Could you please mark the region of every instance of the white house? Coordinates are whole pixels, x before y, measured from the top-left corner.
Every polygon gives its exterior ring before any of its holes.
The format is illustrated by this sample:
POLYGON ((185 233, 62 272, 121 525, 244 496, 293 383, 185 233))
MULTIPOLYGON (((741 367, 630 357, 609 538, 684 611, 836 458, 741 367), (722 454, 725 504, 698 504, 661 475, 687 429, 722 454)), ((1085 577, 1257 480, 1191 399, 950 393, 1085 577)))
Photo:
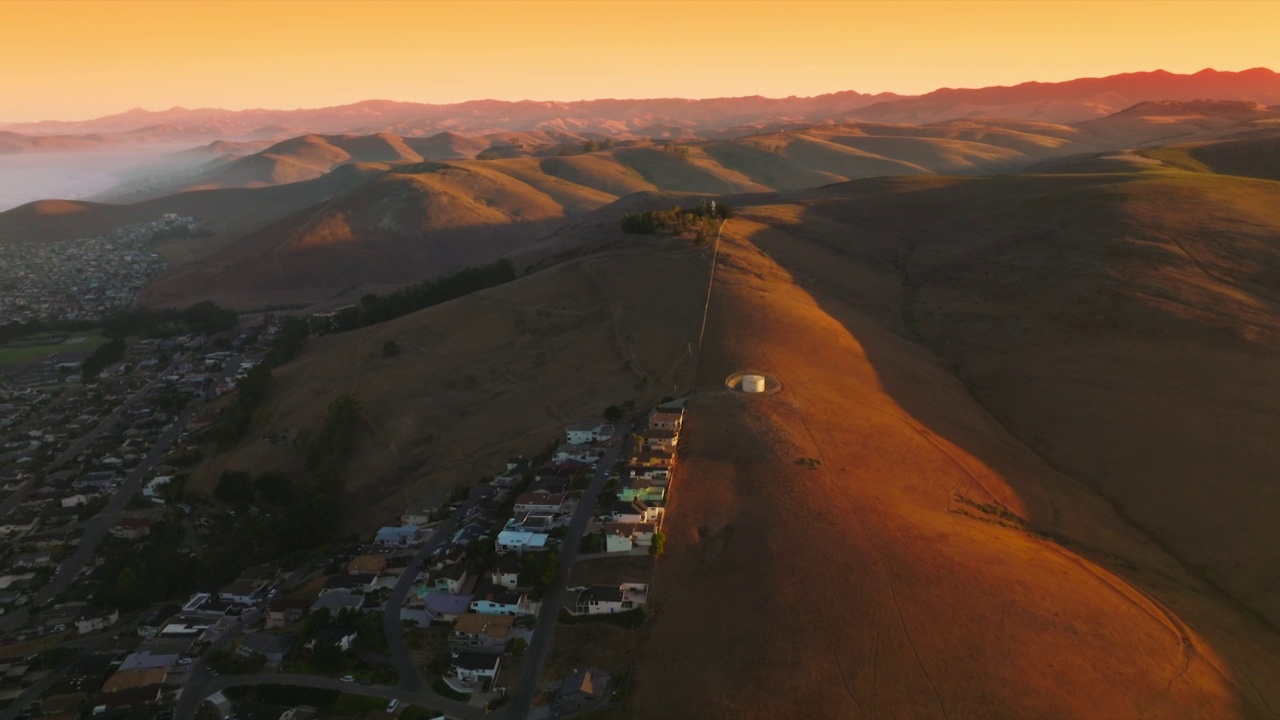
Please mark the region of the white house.
POLYGON ((655 527, 652 523, 644 523, 624 522, 614 523, 605 523, 604 530, 605 552, 629 552, 638 547, 646 548, 652 545, 655 527))
POLYGON ((647 601, 648 584, 632 583, 622 583, 618 586, 608 585, 592 585, 581 591, 576 604, 576 613, 592 615, 624 612, 644 606, 647 601))
POLYGON ((87 612, 78 619, 76 623, 78 633, 82 635, 104 630, 118 622, 119 618, 118 610, 113 609, 106 611, 101 611, 87 612))
POLYGON ((143 489, 143 496, 154 502, 162 502, 160 495, 160 489, 171 482, 174 476, 157 476, 147 483, 143 489))
POLYGON ((495 585, 514 590, 518 585, 518 581, 520 564, 518 560, 509 556, 499 558, 489 575, 489 580, 495 585))
POLYGON ((524 531, 504 530, 498 534, 495 545, 496 551, 500 553, 511 552, 523 553, 530 552, 547 551, 550 538, 548 534, 524 531))
POLYGON ((63 508, 79 507, 80 506, 86 505, 92 500, 92 496, 87 495, 80 493, 78 493, 62 498, 60 502, 63 508))
POLYGON ((661 515, 661 508, 649 505, 641 500, 619 501, 613 506, 610 518, 613 522, 624 523, 657 523, 661 515))
POLYGON ((558 448, 552 458, 553 463, 560 464, 572 461, 584 464, 590 464, 599 460, 603 453, 602 449, 587 445, 576 445, 564 444, 558 448))
POLYGON ((612 426, 596 422, 583 422, 566 427, 566 442, 571 445, 581 445, 609 439, 614 435, 612 426))
POLYGON ((469 687, 486 680, 492 681, 499 672, 502 655, 465 651, 454 654, 450 675, 469 687))
POLYGON ((469 607, 473 612, 491 615, 531 615, 532 611, 526 594, 518 591, 506 592, 491 591, 481 595, 477 595, 470 603, 469 607))

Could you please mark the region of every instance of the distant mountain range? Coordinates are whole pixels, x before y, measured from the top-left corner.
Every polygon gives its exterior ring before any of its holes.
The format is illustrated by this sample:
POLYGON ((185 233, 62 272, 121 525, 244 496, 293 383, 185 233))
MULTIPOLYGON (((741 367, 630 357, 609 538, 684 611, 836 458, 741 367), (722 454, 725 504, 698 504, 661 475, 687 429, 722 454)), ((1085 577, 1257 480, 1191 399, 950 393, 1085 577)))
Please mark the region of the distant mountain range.
POLYGON ((841 92, 805 98, 740 97, 693 100, 672 98, 629 100, 606 99, 574 102, 481 100, 442 105, 375 100, 328 108, 283 110, 256 109, 240 110, 171 108, 163 111, 135 110, 84 121, 45 121, 0 125, 0 153, 106 146, 114 143, 203 142, 221 139, 280 140, 305 134, 390 134, 420 138, 446 132, 473 135, 505 131, 562 133, 583 136, 640 139, 644 138, 733 137, 792 126, 863 121, 916 124, 966 118, 989 117, 1068 123, 1100 118, 1145 101, 1240 100, 1269 105, 1280 104, 1280 75, 1264 67, 1236 72, 1202 71, 1184 76, 1160 70, 1050 83, 1030 82, 1012 86, 971 89, 941 89, 919 96, 841 92), (60 140, 39 139, 58 135, 60 140))

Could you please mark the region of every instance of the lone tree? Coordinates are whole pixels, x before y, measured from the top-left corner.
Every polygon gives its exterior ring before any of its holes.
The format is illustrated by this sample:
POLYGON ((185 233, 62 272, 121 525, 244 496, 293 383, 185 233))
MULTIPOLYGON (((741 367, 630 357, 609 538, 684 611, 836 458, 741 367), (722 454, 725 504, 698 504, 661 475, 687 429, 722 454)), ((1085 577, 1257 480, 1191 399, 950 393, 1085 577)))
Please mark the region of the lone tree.
POLYGON ((603 415, 604 419, 610 423, 614 423, 620 420, 624 413, 623 409, 616 405, 610 405, 604 410, 603 415))
POLYGON ((400 353, 400 348, 394 340, 389 340, 384 343, 382 350, 383 357, 391 357, 400 353))
POLYGON ((665 533, 659 531, 654 533, 650 548, 650 554, 656 557, 662 555, 665 550, 665 544, 666 538, 665 533))

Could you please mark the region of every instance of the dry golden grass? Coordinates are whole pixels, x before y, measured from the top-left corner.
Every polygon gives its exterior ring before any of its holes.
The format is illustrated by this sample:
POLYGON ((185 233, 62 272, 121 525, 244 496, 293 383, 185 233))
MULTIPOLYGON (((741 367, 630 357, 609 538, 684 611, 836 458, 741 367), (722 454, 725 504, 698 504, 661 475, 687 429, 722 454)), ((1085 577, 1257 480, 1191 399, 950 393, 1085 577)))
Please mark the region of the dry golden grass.
POLYGON ((658 561, 652 639, 636 679, 633 717, 1127 717, 1264 717, 1277 700, 1269 683, 1280 663, 1276 636, 1244 639, 1266 628, 1222 599, 1126 522, 1086 486, 1052 468, 991 417, 943 362, 862 307, 897 304, 896 293, 825 283, 847 270, 856 278, 858 262, 749 220, 730 223, 740 239, 724 247, 695 400, 686 419, 683 478, 668 515, 668 553, 658 561), (723 391, 723 377, 745 366, 775 373, 785 385, 781 394, 756 399, 723 391), (796 462, 804 457, 821 462, 815 470, 796 462))
POLYGON ((278 370, 270 403, 276 415, 272 424, 242 446, 203 464, 193 482, 207 489, 223 468, 296 468, 297 452, 259 439, 264 435, 315 426, 330 400, 350 393, 362 403, 366 424, 349 471, 353 529, 373 528, 399 515, 406 506, 501 469, 501 463, 512 454, 534 454, 561 435, 565 424, 598 416, 606 406, 633 399, 642 405, 687 388, 693 370, 689 344, 696 340, 710 252, 675 241, 653 238, 632 241, 636 249, 620 248, 556 266, 505 285, 370 328, 310 341, 300 359, 278 370), (382 357, 382 345, 393 339, 403 351, 391 359, 382 357))

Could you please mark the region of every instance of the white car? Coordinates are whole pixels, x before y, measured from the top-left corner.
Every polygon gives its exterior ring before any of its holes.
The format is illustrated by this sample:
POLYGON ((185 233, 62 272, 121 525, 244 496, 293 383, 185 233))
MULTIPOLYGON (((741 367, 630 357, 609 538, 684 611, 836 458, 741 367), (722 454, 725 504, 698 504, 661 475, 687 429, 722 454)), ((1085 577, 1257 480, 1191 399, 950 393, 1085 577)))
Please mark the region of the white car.
POLYGON ((194 661, 194 659, 190 657, 182 657, 178 662, 178 664, 183 666, 192 664, 194 661))
POLYGON ((347 683, 355 683, 355 677, 351 675, 345 675, 340 678, 340 682, 347 683))

